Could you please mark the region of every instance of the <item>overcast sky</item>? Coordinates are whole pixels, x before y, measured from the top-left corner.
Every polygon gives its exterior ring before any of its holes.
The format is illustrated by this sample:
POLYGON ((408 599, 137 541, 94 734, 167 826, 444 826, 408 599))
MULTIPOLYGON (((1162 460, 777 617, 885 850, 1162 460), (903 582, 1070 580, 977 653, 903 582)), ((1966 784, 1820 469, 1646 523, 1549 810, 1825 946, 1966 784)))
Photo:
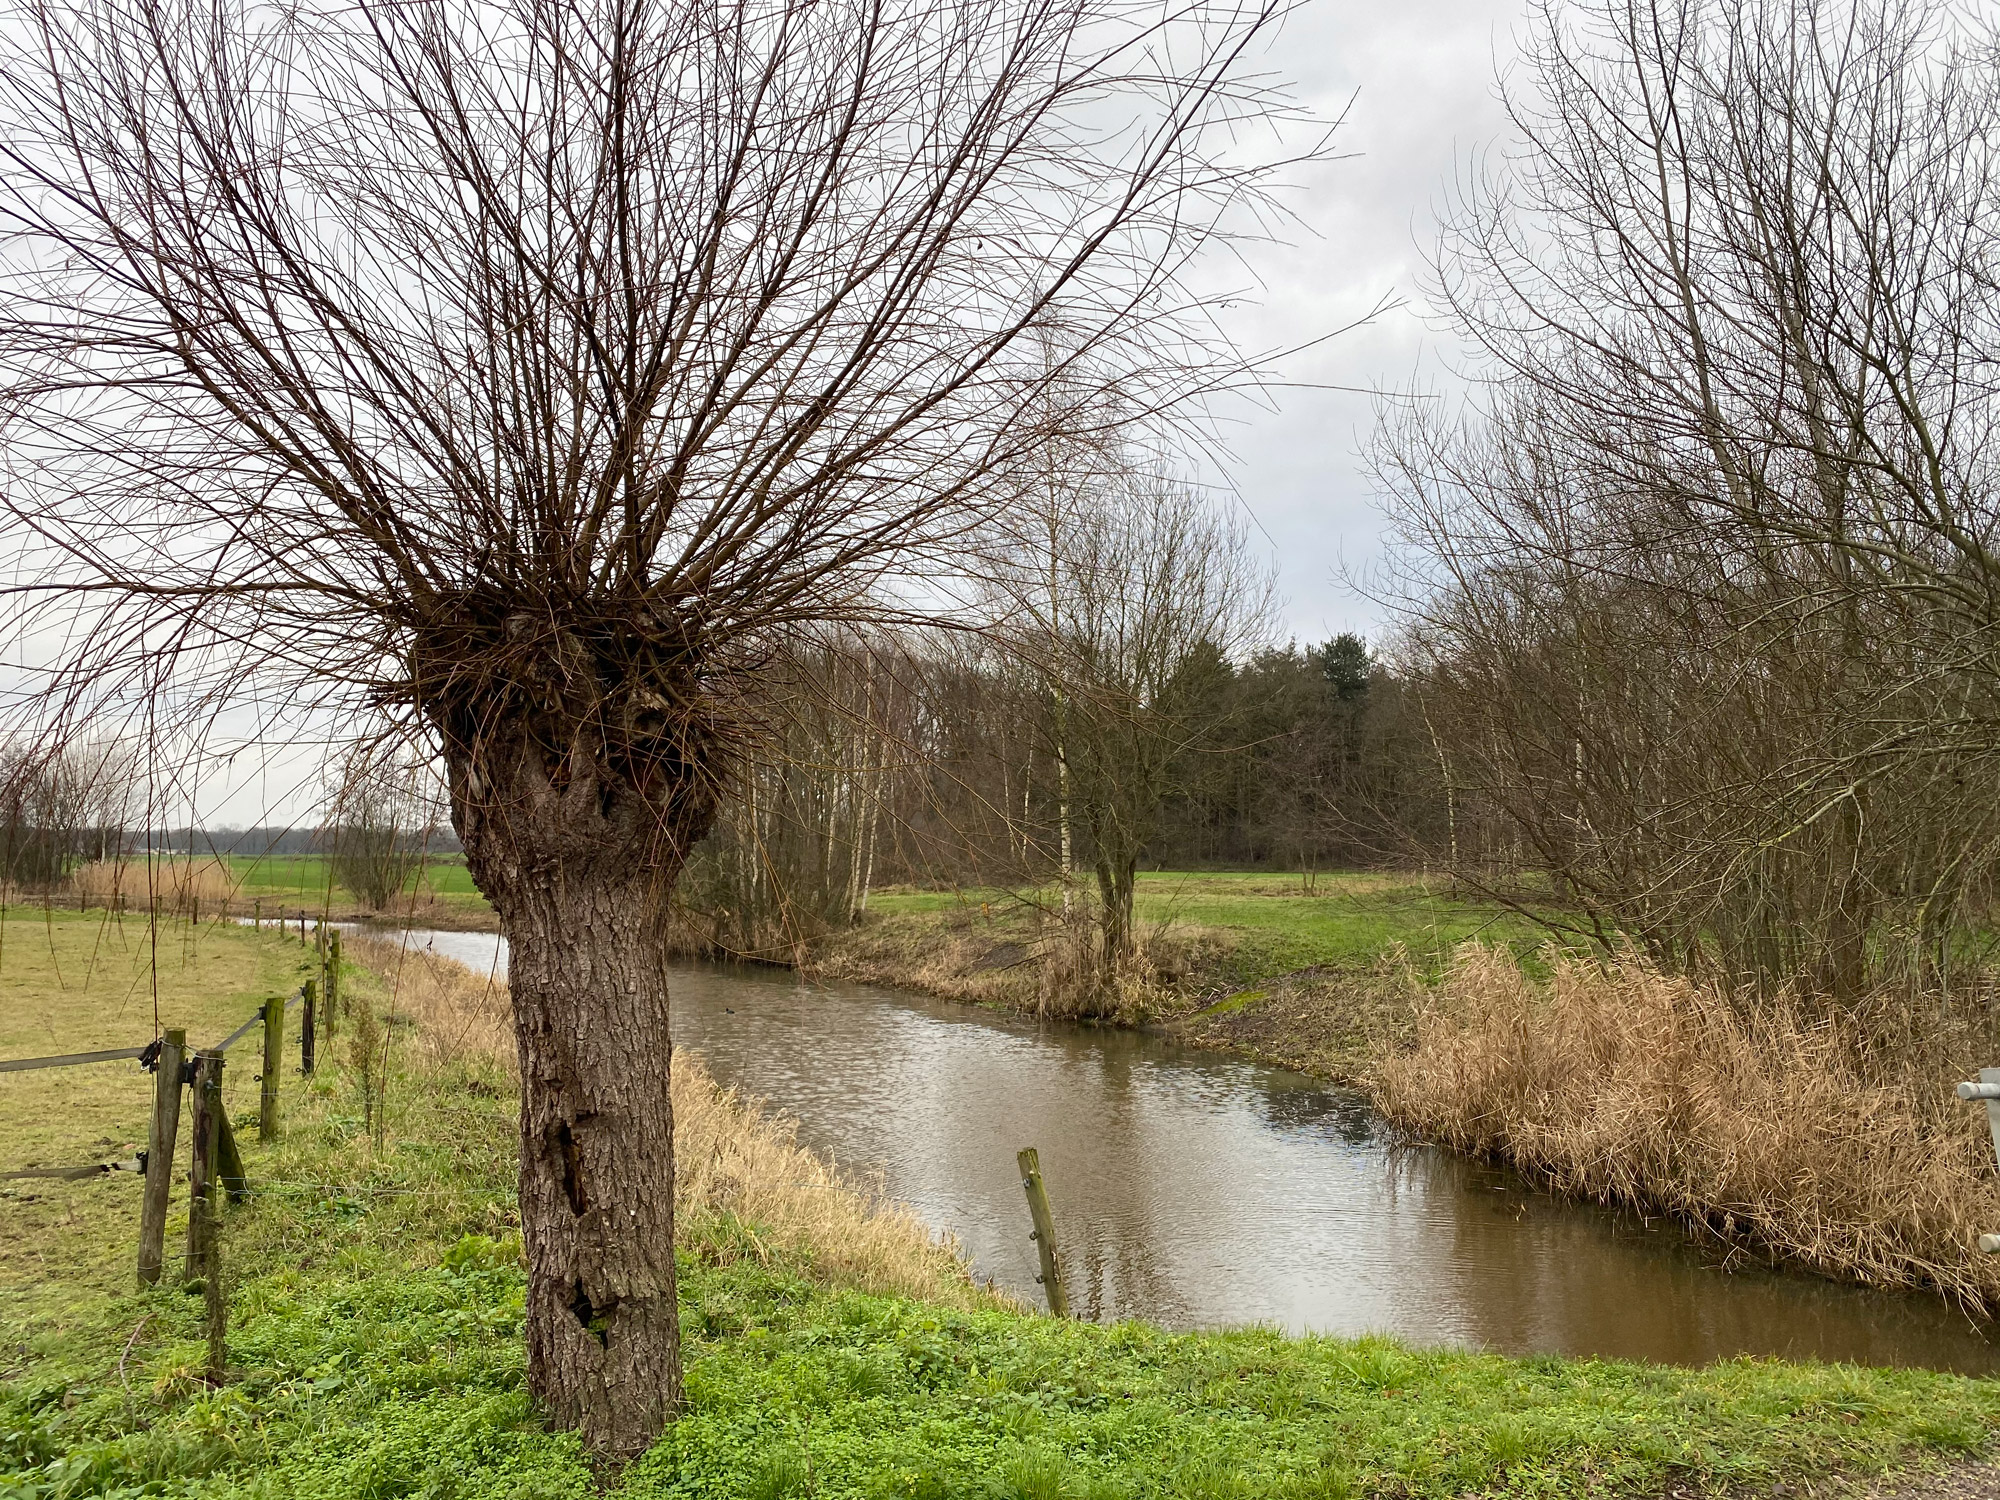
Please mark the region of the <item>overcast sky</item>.
MULTIPOLYGON (((1410 304, 1298 360, 1288 371, 1299 382, 1405 390, 1423 368, 1435 379, 1455 352, 1425 321, 1421 304, 1422 256, 1433 240, 1434 213, 1476 148, 1504 140, 1505 122, 1494 84, 1528 18, 1525 0, 1314 0, 1290 20, 1273 53, 1274 66, 1298 79, 1301 97, 1325 115, 1348 114, 1336 146, 1347 159, 1327 164, 1291 199, 1312 233, 1257 258, 1268 285, 1255 312, 1241 314, 1241 342, 1265 348, 1349 323, 1385 296, 1402 296, 1410 304)), ((1277 393, 1280 412, 1249 413, 1231 434, 1233 482, 1276 550, 1286 626, 1304 643, 1345 630, 1376 631, 1381 611, 1340 579, 1342 568, 1361 571, 1378 552, 1381 524, 1357 457, 1373 418, 1367 395, 1295 389, 1277 393)))

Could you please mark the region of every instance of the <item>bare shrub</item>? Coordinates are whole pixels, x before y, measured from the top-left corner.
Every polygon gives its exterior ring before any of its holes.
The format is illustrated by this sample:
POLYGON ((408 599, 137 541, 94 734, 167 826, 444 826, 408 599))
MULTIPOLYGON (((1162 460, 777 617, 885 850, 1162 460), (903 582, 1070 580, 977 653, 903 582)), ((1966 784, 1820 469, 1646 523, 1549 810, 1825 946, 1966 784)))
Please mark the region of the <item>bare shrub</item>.
POLYGON ((423 831, 439 820, 424 766, 395 747, 365 742, 349 749, 329 770, 329 821, 324 834, 335 880, 379 913, 405 891, 424 864, 423 831))
POLYGON ((1532 980, 1505 951, 1468 944, 1418 1019, 1415 1046, 1376 1065, 1376 1100, 1389 1116, 1427 1139, 1511 1164, 1560 1192, 1664 1212, 1694 1228, 1835 1275, 1878 1285, 1933 1287, 1974 1311, 2000 1309, 2000 1268, 1975 1250, 1977 1233, 2000 1226, 2000 1201, 1984 1114, 1955 1101, 1949 1084, 1994 1055, 1991 1025, 1978 1016, 1931 1010, 1926 1025, 1908 1024, 1908 997, 1880 995, 1870 1017, 1813 1007, 1791 995, 1755 1003, 1736 1001, 1628 955, 1610 966, 1561 955, 1547 984, 1532 980))

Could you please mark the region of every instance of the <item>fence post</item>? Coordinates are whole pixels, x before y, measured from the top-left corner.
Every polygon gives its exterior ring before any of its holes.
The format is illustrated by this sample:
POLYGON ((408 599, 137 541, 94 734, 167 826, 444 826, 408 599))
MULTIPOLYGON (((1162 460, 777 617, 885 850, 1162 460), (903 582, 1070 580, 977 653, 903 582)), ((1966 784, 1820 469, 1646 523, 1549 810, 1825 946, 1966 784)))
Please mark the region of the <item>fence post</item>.
POLYGON ((223 1272, 220 1239, 220 1201, 212 1192, 208 1203, 191 1209, 204 1212, 210 1221, 207 1231, 207 1262, 204 1278, 204 1309, 207 1339, 207 1383, 212 1387, 220 1387, 226 1379, 226 1335, 227 1305, 223 1287, 223 1272))
POLYGON ((253 930, 261 932, 261 898, 253 901, 253 930))
POLYGON ((186 1255, 186 1279, 193 1281, 209 1274, 216 1221, 211 1200, 220 1190, 216 1178, 222 1105, 221 1086, 222 1054, 204 1050, 196 1055, 193 1089, 192 1150, 190 1180, 190 1200, 186 1255))
POLYGON ((317 987, 315 981, 308 979, 301 986, 302 1006, 302 1072, 309 1076, 314 1072, 316 1056, 317 1032, 316 1014, 317 1000, 317 987))
POLYGON ((338 1008, 340 986, 341 940, 338 930, 329 933, 327 962, 324 973, 325 1008, 325 1032, 330 1039, 334 1034, 338 1008))
POLYGON ((1017 1152, 1017 1162, 1020 1169, 1034 1227, 1031 1237, 1037 1245, 1041 1270, 1037 1280, 1043 1285, 1051 1313, 1058 1317, 1069 1317, 1069 1308, 1061 1271, 1049 1201, 1040 1171, 1037 1148, 1027 1147, 1017 1152))
POLYGON ((142 1206, 137 1274, 141 1285, 156 1285, 161 1275, 164 1256, 164 1229, 172 1182, 186 1060, 186 1031, 175 1027, 164 1032, 156 1065, 154 1106, 151 1119, 142 1206))
POLYGON ((264 1004, 264 1048, 260 1098, 259 1139, 265 1142, 276 1139, 278 1131, 279 1088, 283 1059, 284 1002, 281 997, 270 997, 264 1004))

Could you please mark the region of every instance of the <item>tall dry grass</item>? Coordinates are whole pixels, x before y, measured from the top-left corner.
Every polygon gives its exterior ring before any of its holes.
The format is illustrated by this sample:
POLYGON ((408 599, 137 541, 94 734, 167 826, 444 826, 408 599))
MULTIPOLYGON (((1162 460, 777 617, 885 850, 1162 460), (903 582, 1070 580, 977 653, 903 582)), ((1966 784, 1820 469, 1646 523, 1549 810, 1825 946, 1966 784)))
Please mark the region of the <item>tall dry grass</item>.
POLYGON ((239 884, 226 865, 214 858, 155 858, 94 861, 77 869, 69 877, 82 906, 116 907, 121 900, 127 909, 144 910, 155 904, 159 910, 185 913, 200 908, 216 914, 225 912, 236 895, 239 884))
POLYGON ((1691 1226, 1823 1272, 1877 1285, 1932 1287, 1973 1310, 2000 1312, 2000 1264, 1975 1249, 1980 1231, 2000 1231, 2000 1190, 1984 1110, 1955 1100, 1951 1085, 1980 1066, 2000 1064, 2000 1042, 1987 1005, 1882 995, 1863 1011, 1827 1012, 1795 998, 1752 1006, 1660 972, 1634 957, 1604 969, 1587 960, 1557 956, 1548 982, 1533 981, 1505 951, 1468 945, 1418 1016, 1414 1045, 1377 1063, 1371 1088, 1386 1114, 1424 1138, 1513 1165, 1558 1191, 1666 1213, 1691 1226))
MULTIPOLYGON (((817 1274, 859 1289, 969 1305, 991 1299, 975 1287, 957 1247, 875 1186, 858 1180, 798 1142, 795 1124, 715 1081, 695 1055, 678 1048, 671 1067, 676 1149, 676 1205, 684 1238, 726 1214, 737 1219, 756 1245, 807 1257, 817 1274)), ((387 939, 357 935, 343 944, 343 953, 375 974, 391 1012, 411 1022, 419 1065, 439 1066, 482 1059, 517 1068, 506 986, 448 958, 387 939)))

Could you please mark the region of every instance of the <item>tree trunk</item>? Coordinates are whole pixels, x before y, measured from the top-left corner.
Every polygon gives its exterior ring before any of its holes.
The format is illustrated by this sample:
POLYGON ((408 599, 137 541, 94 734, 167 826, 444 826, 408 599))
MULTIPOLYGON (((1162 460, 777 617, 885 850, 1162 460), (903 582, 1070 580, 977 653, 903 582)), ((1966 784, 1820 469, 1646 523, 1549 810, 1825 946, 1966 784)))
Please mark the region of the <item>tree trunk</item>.
POLYGON ((1133 917, 1137 854, 1098 858, 1096 867, 1100 891, 1104 976, 1108 982, 1126 967, 1133 953, 1133 917))
POLYGON ((640 1456, 676 1413, 682 1397, 674 1257, 674 1181, 666 947, 666 901, 688 850, 712 820, 713 800, 692 775, 684 788, 637 787, 579 749, 554 765, 526 734, 504 748, 487 738, 477 762, 451 756, 454 813, 474 878, 496 908, 510 945, 509 978, 522 1083, 519 1204, 528 1264, 526 1331, 529 1389, 556 1425, 578 1430, 591 1453, 615 1464, 640 1456))

